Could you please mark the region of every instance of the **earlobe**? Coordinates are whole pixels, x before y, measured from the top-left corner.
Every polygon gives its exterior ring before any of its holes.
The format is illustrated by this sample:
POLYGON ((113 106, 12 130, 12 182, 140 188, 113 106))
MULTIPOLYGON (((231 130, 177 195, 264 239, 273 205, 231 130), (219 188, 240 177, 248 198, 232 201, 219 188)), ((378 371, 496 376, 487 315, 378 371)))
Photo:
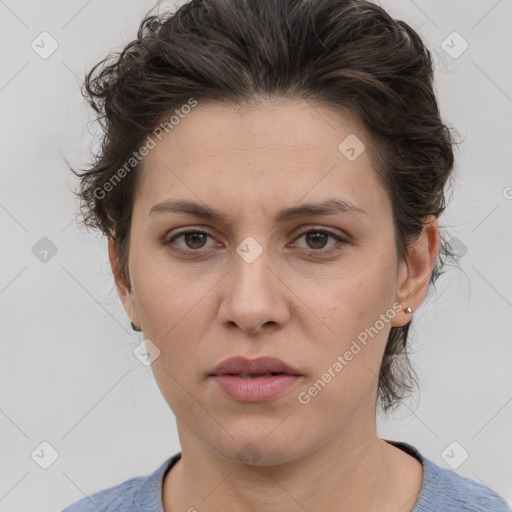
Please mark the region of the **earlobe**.
POLYGON ((417 310, 423 301, 429 285, 434 263, 439 251, 439 237, 438 222, 435 217, 431 216, 426 219, 422 231, 416 240, 409 246, 406 258, 400 265, 397 281, 397 289, 395 301, 401 305, 400 311, 394 318, 391 323, 392 326, 397 327, 407 324, 411 319, 411 313, 406 309, 411 307, 412 311, 417 310))

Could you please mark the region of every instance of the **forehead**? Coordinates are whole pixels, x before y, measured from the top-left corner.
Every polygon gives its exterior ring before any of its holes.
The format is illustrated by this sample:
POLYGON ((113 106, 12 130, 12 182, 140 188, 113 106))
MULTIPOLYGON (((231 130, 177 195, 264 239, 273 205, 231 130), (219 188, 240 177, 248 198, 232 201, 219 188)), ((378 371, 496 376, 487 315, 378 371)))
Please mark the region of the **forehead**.
POLYGON ((349 113, 342 114, 309 102, 298 100, 283 102, 267 102, 244 109, 220 103, 199 103, 159 140, 144 158, 135 199, 146 215, 155 203, 172 197, 229 203, 236 208, 248 204, 270 205, 276 202, 297 202, 303 197, 309 201, 322 200, 338 191, 338 197, 353 203, 361 202, 365 196, 372 196, 376 207, 383 200, 381 187, 370 156, 371 141, 357 118, 349 113))
MULTIPOLYGON (((183 157, 186 151, 186 160, 200 159, 207 155, 254 151, 273 150, 274 157, 292 151, 313 153, 317 157, 324 151, 326 160, 339 156, 339 144, 346 136, 352 134, 370 145, 370 140, 357 116, 350 112, 335 112, 312 102, 303 100, 266 102, 242 108, 229 104, 209 102, 200 103, 179 119, 175 116, 175 125, 162 136, 163 140, 158 145, 174 152, 174 157, 183 157), (194 151, 190 152, 190 145, 194 145, 194 151)), ((145 160, 150 161, 164 155, 164 151, 152 151, 145 160)))

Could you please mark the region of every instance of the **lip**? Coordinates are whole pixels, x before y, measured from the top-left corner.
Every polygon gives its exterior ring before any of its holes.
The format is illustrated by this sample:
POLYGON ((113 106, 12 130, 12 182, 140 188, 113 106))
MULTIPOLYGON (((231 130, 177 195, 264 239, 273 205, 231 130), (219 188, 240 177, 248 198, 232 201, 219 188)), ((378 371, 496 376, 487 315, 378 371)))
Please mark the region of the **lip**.
POLYGON ((229 374, 233 375, 248 374, 259 374, 276 373, 301 376, 300 371, 277 358, 266 356, 260 357, 253 360, 238 356, 229 358, 218 364, 209 376, 225 375, 229 374))
POLYGON ((211 377, 215 382, 220 390, 227 396, 232 399, 243 402, 262 402, 271 400, 277 397, 301 381, 302 377, 298 375, 282 374, 268 377, 246 378, 235 375, 226 375, 216 375, 211 377))
POLYGON ((297 384, 303 377, 297 369, 285 363, 281 360, 273 357, 264 356, 252 360, 242 357, 232 357, 219 364, 209 376, 214 380, 218 387, 225 395, 234 400, 246 402, 260 402, 272 400, 297 384), (241 377, 242 374, 251 374, 264 375, 269 373, 278 373, 278 375, 252 378, 241 377))

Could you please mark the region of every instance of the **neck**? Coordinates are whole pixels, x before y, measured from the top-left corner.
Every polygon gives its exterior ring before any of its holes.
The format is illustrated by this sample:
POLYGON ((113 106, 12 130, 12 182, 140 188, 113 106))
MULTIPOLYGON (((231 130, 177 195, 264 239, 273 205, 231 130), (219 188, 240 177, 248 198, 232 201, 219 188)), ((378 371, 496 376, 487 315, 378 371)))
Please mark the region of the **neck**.
POLYGON ((183 510, 217 512, 234 509, 240 512, 278 512, 298 510, 332 511, 335 502, 335 509, 367 512, 394 509, 404 512, 411 511, 422 484, 418 480, 418 461, 377 437, 375 427, 360 431, 357 437, 342 436, 326 442, 312 451, 278 464, 250 465, 228 458, 197 440, 183 424, 178 424, 183 457, 166 476, 163 487, 164 512, 183 510))

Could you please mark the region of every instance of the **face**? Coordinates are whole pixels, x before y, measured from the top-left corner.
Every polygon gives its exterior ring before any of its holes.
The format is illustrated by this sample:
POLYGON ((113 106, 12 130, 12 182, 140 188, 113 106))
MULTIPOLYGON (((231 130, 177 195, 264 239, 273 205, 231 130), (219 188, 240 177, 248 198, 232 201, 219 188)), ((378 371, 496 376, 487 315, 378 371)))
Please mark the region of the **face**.
MULTIPOLYGON (((151 364, 159 388, 177 418, 181 443, 205 445, 234 460, 252 443, 261 462, 273 464, 302 456, 340 438, 356 440, 374 429, 377 377, 390 327, 406 324, 411 318, 400 306, 419 307, 427 282, 433 255, 421 245, 418 258, 402 264, 397 259, 390 199, 378 179, 368 152, 371 143, 356 119, 299 100, 239 110, 220 104, 198 104, 146 155, 136 193, 130 237, 129 284, 118 281, 118 289, 128 314, 161 353, 151 364), (245 401, 226 395, 211 375, 217 364, 233 356, 278 358, 299 371, 300 377, 277 396, 259 401, 245 401), (170 208, 168 201, 190 201, 215 212, 212 218, 170 208), (327 211, 297 209, 304 205, 346 205, 327 211), (342 143, 349 135, 354 151, 342 143)), ((111 260, 116 260, 111 243, 111 260)))

